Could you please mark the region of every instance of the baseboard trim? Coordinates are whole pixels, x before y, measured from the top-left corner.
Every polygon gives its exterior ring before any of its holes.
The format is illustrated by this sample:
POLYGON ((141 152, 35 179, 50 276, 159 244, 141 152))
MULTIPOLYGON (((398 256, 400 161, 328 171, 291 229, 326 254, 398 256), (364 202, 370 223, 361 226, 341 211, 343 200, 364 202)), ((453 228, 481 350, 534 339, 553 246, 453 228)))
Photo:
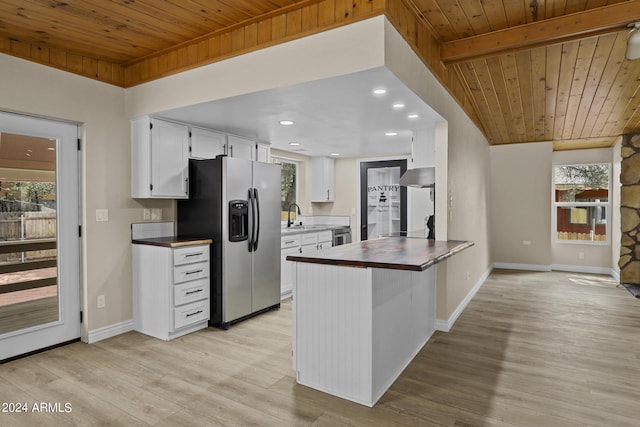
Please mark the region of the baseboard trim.
POLYGON ((619 273, 612 268, 586 266, 570 265, 559 264, 543 265, 524 264, 512 263, 503 263, 497 262, 493 264, 493 268, 498 269, 520 270, 527 271, 563 271, 580 273, 595 274, 609 275, 616 280, 619 281, 619 273))
POLYGON ((493 268, 498 269, 520 270, 529 271, 551 271, 552 267, 549 265, 522 264, 516 263, 505 263, 497 262, 493 264, 493 268))
POLYGON ((451 315, 447 320, 436 319, 435 324, 436 331, 449 332, 457 320, 467 306, 492 272, 493 266, 490 266, 485 272, 478 280, 470 291, 457 307, 451 315))
POLYGON ((615 270, 611 268, 598 267, 584 266, 566 265, 560 264, 552 264, 551 269, 555 271, 562 271, 582 273, 609 275, 614 278, 618 277, 619 282, 619 276, 615 270))
POLYGON ((90 344, 109 338, 134 330, 134 323, 133 319, 130 320, 111 325, 94 330, 88 332, 87 341, 90 344))

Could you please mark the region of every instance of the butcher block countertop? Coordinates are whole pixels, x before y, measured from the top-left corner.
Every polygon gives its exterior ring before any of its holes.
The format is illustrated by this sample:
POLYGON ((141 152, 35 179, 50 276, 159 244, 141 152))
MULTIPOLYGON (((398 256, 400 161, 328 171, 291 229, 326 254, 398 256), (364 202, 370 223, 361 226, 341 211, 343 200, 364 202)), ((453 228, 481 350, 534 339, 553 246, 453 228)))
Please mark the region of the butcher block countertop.
POLYGON ((207 245, 212 243, 212 239, 200 239, 196 238, 182 237, 169 236, 167 237, 161 237, 147 238, 133 239, 132 242, 134 244, 139 244, 157 246, 173 248, 189 246, 202 245, 207 245))
POLYGON ((474 245, 471 241, 452 240, 446 241, 400 237, 384 237, 335 247, 315 253, 299 255, 288 255, 286 260, 299 262, 323 264, 348 267, 394 269, 416 271, 423 271, 435 264, 457 253, 474 245))

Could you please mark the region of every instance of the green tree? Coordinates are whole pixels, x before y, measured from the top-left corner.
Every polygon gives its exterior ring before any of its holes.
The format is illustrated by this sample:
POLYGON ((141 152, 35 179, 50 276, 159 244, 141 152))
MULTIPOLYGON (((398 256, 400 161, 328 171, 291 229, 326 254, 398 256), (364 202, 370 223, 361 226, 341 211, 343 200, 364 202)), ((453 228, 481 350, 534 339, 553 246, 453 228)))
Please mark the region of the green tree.
POLYGON ((296 165, 292 163, 287 163, 283 162, 281 165, 281 211, 287 211, 290 205, 296 202, 296 165))

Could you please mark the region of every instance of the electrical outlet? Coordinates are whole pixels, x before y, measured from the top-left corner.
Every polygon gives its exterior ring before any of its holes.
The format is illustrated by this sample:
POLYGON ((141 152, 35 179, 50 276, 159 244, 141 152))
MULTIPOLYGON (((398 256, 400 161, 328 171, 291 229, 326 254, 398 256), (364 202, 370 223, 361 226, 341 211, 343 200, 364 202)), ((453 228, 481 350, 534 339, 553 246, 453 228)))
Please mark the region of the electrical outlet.
POLYGON ((579 252, 578 254, 578 258, 581 259, 585 259, 585 253, 583 252, 579 252))
POLYGON ((466 272, 466 278, 468 282, 470 279, 470 272, 466 272))
POLYGON ((143 211, 143 219, 146 220, 150 220, 151 218, 151 210, 146 208, 144 208, 143 211))
POLYGON ((105 295, 98 295, 97 298, 97 308, 104 308, 105 306, 105 295))
POLYGON ((531 245, 531 241, 529 240, 524 240, 523 239, 522 244, 527 246, 530 245, 531 245))
POLYGON ((154 220, 161 220, 162 218, 162 209, 152 209, 151 212, 151 219, 154 220))

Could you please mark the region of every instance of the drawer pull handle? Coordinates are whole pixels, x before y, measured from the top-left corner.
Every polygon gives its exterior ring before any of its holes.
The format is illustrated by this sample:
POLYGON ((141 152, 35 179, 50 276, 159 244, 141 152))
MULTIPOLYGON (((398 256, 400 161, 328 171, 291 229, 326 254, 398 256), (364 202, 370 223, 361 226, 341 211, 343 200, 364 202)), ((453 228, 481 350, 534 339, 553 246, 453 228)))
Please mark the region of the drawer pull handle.
POLYGON ((186 315, 187 318, 198 314, 203 313, 203 310, 198 310, 198 311, 186 315))
POLYGON ((204 270, 200 269, 199 270, 195 270, 186 272, 183 274, 188 275, 199 273, 200 273, 204 270))
POLYGON ((184 294, 189 295, 201 292, 204 290, 202 289, 197 289, 199 290, 189 291, 184 294))
POLYGON ((286 244, 294 243, 295 241, 296 240, 291 240, 289 241, 285 241, 285 245, 286 244))
POLYGON ((187 257, 200 256, 204 254, 201 252, 197 253, 186 254, 185 257, 187 257))

